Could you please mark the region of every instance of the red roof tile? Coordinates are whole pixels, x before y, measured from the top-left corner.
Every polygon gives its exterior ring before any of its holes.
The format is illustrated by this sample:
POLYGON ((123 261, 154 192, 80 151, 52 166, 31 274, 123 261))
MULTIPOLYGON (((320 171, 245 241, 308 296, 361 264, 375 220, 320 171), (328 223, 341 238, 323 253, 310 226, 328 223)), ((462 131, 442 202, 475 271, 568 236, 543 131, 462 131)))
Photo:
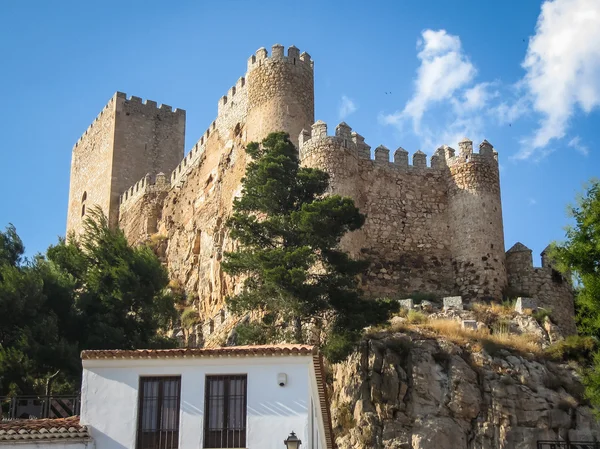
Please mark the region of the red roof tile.
POLYGON ((80 425, 78 416, 56 419, 36 419, 18 420, 0 421, 0 442, 10 441, 58 439, 89 439, 90 437, 86 426, 80 425))
POLYGON ((241 356, 309 356, 316 353, 316 348, 310 345, 288 344, 272 345, 238 346, 212 348, 193 348, 159 349, 117 350, 84 350, 81 354, 81 359, 85 360, 100 359, 146 359, 191 357, 218 357, 241 356))

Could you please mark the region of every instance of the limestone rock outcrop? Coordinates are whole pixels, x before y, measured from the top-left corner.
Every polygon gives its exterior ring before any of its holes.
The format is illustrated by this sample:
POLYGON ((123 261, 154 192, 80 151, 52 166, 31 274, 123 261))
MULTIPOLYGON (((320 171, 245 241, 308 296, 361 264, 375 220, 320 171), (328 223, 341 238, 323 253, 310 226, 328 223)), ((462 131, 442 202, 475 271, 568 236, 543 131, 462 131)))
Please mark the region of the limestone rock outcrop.
POLYGON ((331 367, 333 382, 330 389, 332 418, 339 449, 375 448, 380 449, 532 449, 538 440, 592 441, 600 437, 600 426, 582 397, 583 388, 575 370, 567 365, 529 358, 500 349, 492 355, 484 351, 470 352, 445 339, 391 332, 375 334, 362 341, 359 350, 346 361, 331 367))

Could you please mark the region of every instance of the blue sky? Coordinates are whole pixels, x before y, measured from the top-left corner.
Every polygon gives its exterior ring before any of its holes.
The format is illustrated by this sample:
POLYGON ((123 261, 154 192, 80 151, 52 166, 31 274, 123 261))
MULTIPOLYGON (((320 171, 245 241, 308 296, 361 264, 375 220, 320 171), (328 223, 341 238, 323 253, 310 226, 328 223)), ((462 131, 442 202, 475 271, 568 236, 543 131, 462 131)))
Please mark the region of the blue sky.
POLYGON ((116 90, 187 110, 186 152, 216 116, 218 99, 244 74, 248 57, 257 49, 279 43, 306 51, 315 59, 316 119, 327 121, 332 129, 342 118, 374 148, 382 143, 393 150, 401 146, 411 153, 420 149, 430 154, 442 143, 455 147, 460 137, 490 141, 499 152, 506 248, 520 240, 538 254, 551 240, 563 238, 567 206, 589 178, 600 175, 600 53, 600 1, 577 0, 481 2, 436 0, 408 1, 210 1, 34 1, 22 0, 0 4, 0 91, 4 106, 0 110, 2 128, 0 192, 0 228, 13 222, 31 254, 44 250, 65 232, 71 150, 74 143, 116 90))

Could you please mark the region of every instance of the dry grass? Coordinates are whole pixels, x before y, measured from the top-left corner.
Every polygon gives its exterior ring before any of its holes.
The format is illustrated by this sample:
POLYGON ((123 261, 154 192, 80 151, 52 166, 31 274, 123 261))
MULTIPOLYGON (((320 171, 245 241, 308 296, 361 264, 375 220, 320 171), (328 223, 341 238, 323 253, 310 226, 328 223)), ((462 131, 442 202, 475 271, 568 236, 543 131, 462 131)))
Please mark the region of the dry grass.
POLYGON ((421 324, 427 322, 428 318, 425 314, 416 310, 409 310, 407 316, 407 321, 411 324, 421 324))
POLYGON ((524 353, 532 353, 538 355, 542 353, 541 345, 533 335, 523 334, 519 335, 506 333, 498 334, 490 334, 489 331, 483 329, 475 330, 463 329, 460 323, 454 320, 438 319, 430 320, 421 326, 440 335, 457 344, 462 345, 470 344, 487 349, 496 348, 505 348, 515 350, 524 353))

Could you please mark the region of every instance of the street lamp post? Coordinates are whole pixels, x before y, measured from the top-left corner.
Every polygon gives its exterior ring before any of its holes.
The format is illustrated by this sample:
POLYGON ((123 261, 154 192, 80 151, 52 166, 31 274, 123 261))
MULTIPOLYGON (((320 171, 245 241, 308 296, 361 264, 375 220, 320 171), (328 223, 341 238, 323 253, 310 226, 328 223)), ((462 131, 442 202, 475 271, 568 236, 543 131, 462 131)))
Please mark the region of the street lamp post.
POLYGON ((285 445, 287 449, 299 449, 299 448, 302 443, 301 441, 296 435, 293 431, 291 433, 284 442, 285 445))

